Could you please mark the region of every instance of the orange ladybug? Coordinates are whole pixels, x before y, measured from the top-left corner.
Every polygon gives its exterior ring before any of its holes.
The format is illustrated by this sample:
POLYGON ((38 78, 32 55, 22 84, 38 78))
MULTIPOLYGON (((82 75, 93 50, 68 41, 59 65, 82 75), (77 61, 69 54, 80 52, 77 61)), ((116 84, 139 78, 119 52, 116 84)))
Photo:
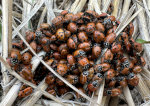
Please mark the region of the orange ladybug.
POLYGON ((97 23, 96 23, 95 27, 96 25, 96 30, 101 31, 99 32, 104 32, 105 30, 105 28, 103 24, 99 22, 97 23))
POLYGON ((18 96, 21 98, 25 97, 29 95, 33 92, 33 89, 31 87, 27 87, 27 88, 21 91, 20 90, 18 96))
POLYGON ((63 29, 61 28, 56 31, 56 36, 58 40, 63 41, 65 38, 65 34, 63 29))
POLYGON ((59 52, 55 52, 54 51, 53 56, 56 60, 60 60, 61 58, 61 54, 59 52))
POLYGON ((104 56, 104 62, 108 62, 109 64, 113 59, 113 54, 109 48, 105 53, 104 56))
POLYGON ((142 67, 137 65, 138 66, 134 66, 133 70, 133 74, 134 72, 136 74, 141 72, 142 71, 142 67))
POLYGON ((119 88, 114 88, 110 90, 108 90, 107 89, 106 94, 112 96, 112 97, 119 96, 121 93, 121 89, 119 88))
POLYGON ((117 81, 119 81, 120 86, 124 87, 127 86, 127 82, 126 78, 122 76, 118 76, 117 79, 117 81))
POLYGON ((66 16, 64 15, 68 14, 68 10, 64 10, 60 13, 62 16, 66 16))
MULTIPOLYGON (((84 102, 87 100, 81 96, 81 95, 76 92, 75 94, 77 98, 77 101, 84 102)), ((84 93, 85 93, 85 91, 82 87, 78 87, 78 90, 84 93)))
POLYGON ((57 66, 57 72, 62 76, 64 76, 67 72, 68 68, 66 64, 62 64, 60 62, 57 66))
POLYGON ((77 49, 73 54, 73 55, 75 58, 84 57, 85 55, 85 54, 84 50, 80 49, 77 49))
POLYGON ((63 81, 57 78, 56 79, 56 84, 60 86, 61 86, 65 85, 63 81))
POLYGON ((28 64, 30 64, 32 57, 33 56, 29 53, 27 52, 23 54, 22 58, 22 62, 27 65, 28 64))
POLYGON ((34 40, 35 40, 36 36, 34 32, 28 31, 26 33, 26 39, 28 43, 29 43, 34 40))
POLYGON ((106 79, 106 81, 108 85, 106 86, 110 87, 114 87, 116 83, 117 82, 115 77, 111 79, 110 79, 108 83, 106 79))
POLYGON ((76 49, 76 44, 72 38, 69 38, 67 41, 67 46, 71 49, 76 49))
POLYGON ((80 43, 78 46, 78 49, 81 49, 85 51, 86 52, 91 50, 91 43, 89 42, 82 42, 84 43, 80 43))
POLYGON ((96 43, 100 43, 105 40, 105 38, 104 34, 99 31, 95 30, 93 33, 93 38, 96 43))
POLYGON ((101 63, 103 64, 98 64, 94 66, 95 73, 96 72, 103 72, 101 71, 105 72, 110 69, 110 64, 106 63, 101 63))
POLYGON ((73 66, 74 66, 76 62, 74 57, 72 56, 74 55, 68 54, 67 56, 67 60, 70 65, 73 66))
POLYGON ((79 80, 78 76, 76 75, 67 75, 67 79, 69 83, 73 84, 77 84, 79 80))
POLYGON ((45 79, 45 83, 47 83, 49 85, 54 83, 55 79, 55 78, 53 74, 48 74, 45 79))
POLYGON ((92 92, 97 90, 100 84, 99 80, 96 80, 92 81, 92 82, 88 84, 88 88, 91 92, 92 90, 92 92))
POLYGON ((93 78, 92 80, 94 81, 96 80, 100 81, 98 82, 101 83, 104 77, 103 76, 101 73, 96 73, 93 78))
POLYGON ((92 55, 96 58, 98 58, 100 56, 101 52, 101 48, 99 44, 94 44, 93 48, 92 49, 92 55))
POLYGON ((37 52, 37 43, 34 41, 30 43, 30 47, 36 52, 37 52))
POLYGON ((62 16, 58 16, 56 17, 52 20, 52 24, 58 27, 61 27, 63 24, 63 20, 64 20, 62 16))
POLYGON ((106 79, 111 79, 115 77, 115 73, 114 69, 110 69, 106 72, 105 73, 104 75, 106 79))
POLYGON ((82 42, 87 42, 88 41, 88 37, 86 33, 84 32, 79 32, 78 35, 78 39, 82 42))
POLYGON ((88 23, 86 28, 86 32, 90 34, 94 32, 95 30, 95 23, 91 22, 92 23, 88 23))
POLYGON ((115 41, 112 45, 111 49, 112 53, 119 53, 117 52, 121 51, 122 47, 121 48, 121 44, 117 44, 115 41))
POLYGON ((89 72, 87 71, 85 71, 80 74, 80 79, 79 79, 81 84, 85 84, 88 80, 89 72))
POLYGON ((13 49, 10 54, 10 61, 13 66, 19 64, 21 61, 22 57, 19 50, 15 49, 13 49))
POLYGON ((84 58, 79 58, 78 61, 79 66, 81 66, 84 70, 85 68, 85 70, 89 68, 89 61, 87 57, 82 57, 84 58))
POLYGON ((137 86, 139 82, 139 78, 133 73, 129 73, 127 81, 128 83, 129 84, 133 86, 137 86))
POLYGON ((116 38, 116 34, 115 33, 112 33, 108 34, 105 38, 104 45, 105 47, 109 47, 111 43, 112 44, 115 40, 116 38))
POLYGON ((75 23, 72 22, 68 24, 67 29, 68 30, 72 33, 78 32, 77 31, 78 27, 77 26, 75 23))
POLYGON ((86 31, 86 25, 81 25, 79 28, 79 32, 83 32, 86 31))

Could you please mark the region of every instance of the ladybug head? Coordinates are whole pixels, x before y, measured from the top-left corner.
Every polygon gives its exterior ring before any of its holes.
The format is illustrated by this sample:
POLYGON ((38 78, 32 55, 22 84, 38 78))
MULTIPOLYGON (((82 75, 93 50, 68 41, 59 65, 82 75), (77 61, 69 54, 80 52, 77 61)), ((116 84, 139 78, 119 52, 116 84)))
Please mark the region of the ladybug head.
POLYGON ((94 87, 98 87, 99 85, 99 84, 98 80, 96 80, 92 82, 92 84, 94 87))
POLYGON ((99 78, 103 78, 103 75, 101 73, 97 73, 97 75, 99 78))
POLYGON ((102 70, 102 66, 99 65, 97 68, 98 72, 101 72, 102 70))
POLYGON ((11 58, 11 60, 10 60, 12 65, 15 65, 19 63, 18 59, 16 58, 11 58))
POLYGON ((83 74, 83 75, 88 76, 89 74, 89 72, 88 71, 84 71, 83 74))
POLYGON ((134 78, 135 74, 133 73, 128 73, 130 74, 126 77, 129 79, 130 79, 134 78))
POLYGON ((87 70, 89 68, 90 64, 86 64, 83 68, 83 70, 87 70))
POLYGON ((104 42, 104 47, 107 48, 111 45, 107 42, 104 42))

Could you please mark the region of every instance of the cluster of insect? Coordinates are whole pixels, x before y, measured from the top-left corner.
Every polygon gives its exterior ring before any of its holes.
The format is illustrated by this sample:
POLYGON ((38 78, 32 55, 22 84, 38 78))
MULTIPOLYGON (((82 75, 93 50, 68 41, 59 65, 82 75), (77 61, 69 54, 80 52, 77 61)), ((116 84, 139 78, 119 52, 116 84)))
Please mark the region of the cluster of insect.
MULTIPOLYGON (((116 20, 114 16, 108 16, 106 13, 98 14, 94 11, 88 10, 84 12, 80 12, 76 14, 70 13, 64 9, 61 14, 52 20, 52 25, 45 23, 41 24, 40 28, 34 32, 28 31, 26 34, 26 39, 27 41, 35 52, 38 53, 43 50, 46 54, 43 60, 51 67, 60 75, 64 77, 68 82, 75 86, 81 91, 91 97, 92 92, 96 91, 105 78, 105 84, 104 95, 117 96, 122 93, 122 88, 128 85, 133 87, 138 85, 139 79, 136 75, 142 71, 142 67, 146 64, 144 59, 141 55, 142 51, 142 45, 134 41, 132 36, 134 29, 132 22, 120 33, 120 37, 116 40, 116 36, 115 31, 118 26, 120 22, 116 20), (96 63, 101 53, 104 48, 107 48, 107 50, 102 57, 100 63, 96 63)), ((13 49, 10 56, 7 60, 11 67, 25 79, 37 85, 45 78, 45 81, 48 85, 47 92, 53 95, 57 95, 61 96, 67 92, 74 92, 59 79, 50 72, 46 67, 41 64, 38 68, 33 74, 31 70, 32 68, 31 60, 33 55, 30 50, 22 54, 20 51, 26 48, 21 40, 18 42, 12 42, 13 49)), ((33 89, 29 86, 23 85, 20 90, 19 95, 20 99, 31 94, 33 89)), ((75 92, 76 96, 76 100, 83 102, 87 101, 82 96, 75 92)))

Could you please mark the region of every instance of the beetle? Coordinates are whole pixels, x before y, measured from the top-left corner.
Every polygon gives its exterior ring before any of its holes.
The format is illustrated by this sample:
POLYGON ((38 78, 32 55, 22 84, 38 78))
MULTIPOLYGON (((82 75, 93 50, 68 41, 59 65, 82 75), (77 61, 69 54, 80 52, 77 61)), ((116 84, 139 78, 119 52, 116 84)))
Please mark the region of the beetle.
POLYGON ((125 77, 123 76, 118 76, 117 78, 117 82, 118 81, 120 86, 124 87, 127 86, 127 81, 125 77))
POLYGON ((74 56, 70 54, 68 54, 67 57, 67 61, 71 66, 75 66, 76 61, 75 60, 74 56))
POLYGON ((105 37, 104 46, 108 48, 115 40, 116 38, 116 34, 115 33, 111 33, 109 34, 105 37))
POLYGON ((82 43, 81 43, 78 45, 78 49, 81 49, 85 51, 86 52, 90 51, 91 49, 91 43, 89 42, 84 42, 82 43))
POLYGON ((78 27, 75 23, 71 22, 70 22, 67 27, 67 31, 68 30, 72 33, 76 33, 78 29, 78 27))
POLYGON ((107 85, 109 87, 114 87, 117 81, 115 77, 114 78, 107 80, 110 82, 107 82, 107 81, 106 79, 107 85))
POLYGON ((65 38, 65 34, 63 29, 61 28, 56 31, 56 36, 58 40, 63 41, 65 38))
POLYGON ((114 33, 117 28, 117 25, 114 25, 113 28, 112 28, 107 31, 107 35, 111 33, 114 33))
POLYGON ((63 17, 64 16, 70 12, 68 10, 64 10, 60 13, 63 17))
POLYGON ((110 69, 104 73, 105 78, 107 79, 111 79, 115 77, 115 73, 114 69, 110 69))
POLYGON ((105 38, 104 34, 99 31, 95 30, 93 33, 93 38, 96 43, 100 43, 105 40, 105 38))
POLYGON ((57 89, 59 90, 57 90, 59 95, 63 95, 69 91, 69 88, 65 86, 62 86, 57 89))
POLYGON ((76 44, 72 38, 69 38, 67 41, 67 46, 71 49, 76 49, 77 48, 76 44))
POLYGON ((34 32, 28 31, 26 33, 26 39, 28 43, 29 43, 34 40, 35 40, 36 36, 34 32))
POLYGON ((133 86, 137 86, 139 82, 139 78, 133 73, 129 73, 128 77, 127 75, 127 80, 128 84, 132 85, 133 86))
POLYGON ((104 32, 105 30, 105 28, 103 24, 99 22, 97 22, 95 26, 97 28, 95 29, 101 32, 104 32))
POLYGON ((17 65, 21 62, 22 58, 22 57, 19 50, 15 49, 13 49, 10 54, 10 61, 13 66, 16 65, 17 65))
POLYGON ((67 75, 67 79, 69 83, 73 84, 77 84, 79 80, 79 77, 76 75, 67 75))
POLYGON ((82 58, 78 58, 78 62, 79 66, 81 66, 83 69, 84 70, 88 69, 90 64, 89 65, 89 61, 87 57, 80 57, 82 58))
POLYGON ((101 83, 97 80, 96 80, 92 81, 92 82, 88 84, 88 89, 91 91, 96 91, 98 88, 100 84, 101 83))
MULTIPOLYGON (((76 92, 75 94, 77 98, 77 100, 81 102, 85 102, 87 100, 81 96, 81 95, 76 92)), ((78 87, 78 90, 84 93, 85 93, 85 91, 82 87, 78 87)))
POLYGON ((119 53, 117 52, 121 51, 122 47, 121 48, 121 44, 118 43, 118 45, 115 41, 112 45, 111 49, 112 53, 119 53))
POLYGON ((54 96, 56 96, 56 91, 53 89, 51 89, 47 91, 48 93, 54 96))
POLYGON ((21 98, 25 97, 31 94, 33 91, 32 87, 27 87, 27 88, 21 91, 20 90, 18 96, 21 98))
POLYGON ((60 27, 64 24, 63 23, 64 18, 62 16, 58 16, 56 17, 52 20, 52 24, 58 27, 60 27))
POLYGON ((96 58, 98 58, 100 56, 101 52, 101 48, 99 44, 94 44, 93 48, 92 49, 92 55, 96 58))
POLYGON ((95 73, 96 72, 103 72, 101 71, 105 72, 110 69, 110 64, 106 63, 101 63, 103 64, 98 64, 94 66, 95 73))
POLYGON ((93 78, 92 80, 94 81, 96 80, 100 81, 98 82, 101 83, 104 77, 101 73, 96 73, 93 78))
POLYGON ((74 57, 77 58, 81 57, 85 57, 85 51, 81 49, 77 49, 73 54, 74 57))
POLYGON ((88 23, 86 28, 86 32, 89 34, 91 34, 95 31, 96 27, 95 29, 95 23, 91 22, 92 23, 88 23))
POLYGON ((60 62, 57 66, 57 70, 58 74, 61 74, 59 75, 64 76, 67 72, 68 68, 66 64, 62 64, 60 62))
POLYGON ((61 58, 61 54, 59 52, 55 52, 54 51, 53 56, 56 60, 60 60, 61 58))
POLYGON ((84 31, 82 32, 86 31, 86 25, 81 25, 79 28, 79 32, 81 32, 84 31))
POLYGON ((137 65, 135 67, 134 65, 133 71, 132 69, 133 73, 135 73, 136 74, 141 72, 142 71, 142 67, 137 65))
POLYGON ((48 74, 45 79, 45 83, 47 83, 49 85, 54 83, 55 79, 55 78, 53 74, 48 74))
POLYGON ((112 89, 108 90, 107 89, 106 94, 111 96, 113 97, 118 96, 121 94, 121 89, 119 88, 114 88, 112 89))
POLYGON ((22 60, 23 64, 30 64, 32 57, 32 55, 28 52, 24 53, 22 56, 22 60))
POLYGON ((56 79, 56 84, 60 86, 61 86, 65 85, 63 81, 57 78, 56 79))
POLYGON ((79 31, 78 36, 79 41, 83 42, 87 42, 88 41, 88 37, 86 33, 84 32, 80 32, 79 31))
POLYGON ((113 54, 110 49, 107 49, 107 50, 104 55, 104 62, 109 63, 112 61, 114 55, 113 54))
POLYGON ((85 71, 81 73, 80 76, 79 80, 81 84, 85 84, 88 80, 88 78, 89 72, 87 71, 85 71))

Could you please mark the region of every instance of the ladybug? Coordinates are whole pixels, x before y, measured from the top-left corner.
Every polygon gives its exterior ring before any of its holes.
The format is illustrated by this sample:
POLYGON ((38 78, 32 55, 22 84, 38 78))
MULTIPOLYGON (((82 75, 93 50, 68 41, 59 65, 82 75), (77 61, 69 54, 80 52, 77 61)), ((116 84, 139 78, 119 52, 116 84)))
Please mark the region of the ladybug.
POLYGON ((91 22, 92 23, 88 23, 86 28, 86 32, 89 34, 92 34, 95 30, 95 23, 91 22))
POLYGON ((52 35, 50 38, 50 42, 53 42, 57 40, 56 35, 52 35))
POLYGON ((115 26, 114 24, 113 28, 112 28, 107 31, 107 35, 111 34, 109 33, 114 33, 117 28, 116 24, 115 26))
POLYGON ((36 52, 37 50, 37 54, 38 53, 41 51, 42 47, 41 45, 37 45, 36 52))
POLYGON ((130 40, 126 40, 125 42, 124 40, 125 47, 128 53, 130 53, 132 45, 131 44, 129 41, 130 40))
POLYGON ((118 43, 118 45, 115 41, 112 45, 111 49, 112 53, 119 53, 117 52, 121 51, 122 47, 121 48, 121 44, 118 43))
MULTIPOLYGON (((111 79, 110 79, 108 83, 107 84, 107 86, 111 88, 112 87, 114 87, 117 81, 115 77, 111 79)), ((107 82, 107 80, 105 81, 107 82)))
POLYGON ((35 36, 35 40, 39 45, 41 41, 41 39, 44 35, 42 33, 40 29, 37 29, 35 32, 36 38, 35 36))
POLYGON ((33 91, 32 87, 27 87, 27 88, 21 91, 19 91, 18 97, 21 98, 25 97, 31 94, 33 91))
POLYGON ((108 17, 104 19, 103 23, 106 29, 108 30, 112 28, 113 28, 113 24, 111 19, 112 18, 108 17))
POLYGON ((87 71, 85 71, 81 73, 80 76, 79 80, 81 84, 85 84, 88 80, 89 72, 87 71))
POLYGON ((54 51, 53 56, 56 60, 60 60, 61 58, 61 54, 59 52, 55 52, 54 51))
POLYGON ((79 80, 79 77, 76 75, 67 75, 67 79, 69 83, 73 84, 77 84, 79 80))
POLYGON ((13 66, 16 65, 18 65, 21 61, 22 57, 19 50, 15 49, 13 49, 10 54, 10 61, 13 66))
MULTIPOLYGON (((77 99, 77 101, 84 102, 86 102, 86 99, 81 96, 81 95, 76 92, 75 94, 77 99)), ((84 93, 85 93, 85 91, 82 87, 78 87, 78 90, 84 93)))
POLYGON ((97 17, 100 22, 103 22, 104 18, 107 18, 107 16, 108 18, 107 13, 103 13, 97 16, 97 17))
POLYGON ((27 64, 25 65, 30 64, 32 57, 33 56, 29 53, 27 52, 22 55, 22 60, 23 64, 27 64))
POLYGON ((131 63, 136 64, 137 62, 138 61, 136 57, 130 56, 129 58, 131 63))
POLYGON ((60 62, 57 66, 57 70, 58 74, 61 74, 59 75, 64 76, 67 72, 68 68, 66 64, 62 64, 60 62))
MULTIPOLYGON (((50 59, 46 61, 46 64, 50 66, 51 66, 54 61, 54 59, 50 59)), ((43 68, 46 69, 46 67, 43 68)))
POLYGON ((61 44, 58 48, 58 52, 60 52, 64 49, 67 49, 68 48, 66 43, 61 44))
POLYGON ((144 67, 146 63, 145 59, 141 56, 140 59, 140 65, 142 65, 144 67))
POLYGON ((63 81, 57 78, 56 79, 56 84, 60 86, 61 86, 65 85, 63 81))
POLYGON ((87 42, 88 41, 88 37, 86 33, 84 32, 80 32, 79 31, 78 36, 79 41, 83 42, 87 42))
POLYGON ((57 45, 55 44, 50 44, 50 48, 55 51, 59 50, 58 49, 57 45))
POLYGON ((94 65, 94 61, 90 60, 89 61, 90 67, 93 67, 94 65))
POLYGON ((60 28, 60 30, 59 28, 56 32, 56 36, 58 40, 63 41, 65 39, 65 35, 64 30, 60 28))
POLYGON ((77 49, 73 54, 74 57, 77 58, 81 57, 85 57, 85 51, 81 49, 77 49))
POLYGON ((84 42, 82 43, 81 43, 78 45, 78 49, 81 49, 85 51, 86 52, 90 51, 91 49, 91 43, 89 42, 84 42))
POLYGON ((63 17, 62 16, 58 16, 56 17, 52 20, 52 24, 58 27, 61 27, 63 23, 63 17))
POLYGON ((23 50, 24 49, 24 45, 22 40, 16 41, 17 40, 13 41, 12 42, 12 48, 19 50, 23 50))
POLYGON ((92 81, 92 82, 88 84, 88 90, 92 91, 92 92, 97 90, 100 84, 99 80, 96 80, 92 81))
POLYGON ((79 28, 79 32, 83 32, 86 31, 86 25, 81 25, 79 28))
POLYGON ((122 76, 118 76, 117 78, 117 82, 118 81, 120 86, 124 87, 127 86, 127 82, 126 78, 122 76))
POLYGON ((125 32, 129 34, 130 38, 131 37, 134 31, 134 27, 132 21, 124 30, 125 32))
POLYGON ((105 28, 103 24, 99 22, 98 23, 97 22, 95 26, 97 31, 104 32, 105 30, 105 28))
POLYGON ((79 75, 80 73, 78 68, 74 69, 70 72, 75 75, 79 75))
POLYGON ((69 22, 72 21, 72 20, 74 16, 74 14, 70 13, 69 13, 65 15, 65 21, 69 22))
POLYGON ((34 40, 35 40, 36 36, 34 32, 27 31, 26 34, 26 39, 28 43, 29 43, 34 40))
POLYGON ((69 38, 67 41, 67 46, 71 49, 76 49, 76 47, 77 49, 76 44, 72 38, 69 38))
POLYGON ((54 83, 55 79, 55 78, 53 74, 48 74, 45 79, 45 83, 47 83, 49 85, 54 83))
POLYGON ((96 72, 103 72, 101 71, 105 72, 109 70, 110 68, 110 64, 106 63, 101 63, 103 64, 98 64, 94 66, 95 73, 96 72))
POLYGON ((93 38, 96 43, 100 43, 105 40, 105 38, 104 34, 99 31, 95 30, 93 33, 93 38))
POLYGON ((104 56, 104 62, 106 62, 110 63, 111 62, 113 58, 113 54, 109 48, 105 53, 104 56))
POLYGON ((141 72, 142 71, 142 67, 137 65, 136 67, 135 65, 132 71, 134 71, 132 72, 136 74, 141 72))
POLYGON ((70 12, 68 10, 64 10, 60 13, 63 17, 64 16, 70 12))
POLYGON ((71 66, 75 66, 76 61, 75 60, 74 56, 70 54, 68 54, 67 57, 67 61, 71 66))
POLYGON ((71 22, 70 22, 67 27, 67 31, 68 30, 72 33, 76 33, 78 29, 77 25, 75 23, 71 22))
POLYGON ((50 43, 50 41, 49 37, 43 37, 41 40, 42 45, 49 45, 50 43))
POLYGON ((112 44, 115 40, 116 38, 116 34, 115 33, 111 33, 109 34, 105 37, 104 44, 105 47, 109 47, 111 43, 112 44))
POLYGON ((78 39, 76 35, 74 34, 71 36, 75 43, 78 44, 78 39))
POLYGON ((24 65, 20 73, 20 74, 25 80, 32 81, 33 79, 33 75, 30 68, 26 65, 25 67, 24 65))
POLYGON ((67 30, 64 30, 65 39, 63 40, 67 40, 71 35, 71 32, 67 30))
POLYGON ((79 67, 80 65, 83 69, 84 70, 85 70, 89 68, 89 61, 87 57, 81 57, 83 58, 79 58, 78 61, 79 67))
POLYGON ((142 44, 135 42, 133 44, 134 51, 135 50, 140 53, 144 50, 143 49, 142 44))
POLYGON ((87 10, 87 12, 86 10, 84 14, 88 16, 90 16, 90 18, 96 18, 98 14, 96 12, 91 10, 87 10))
POLYGON ((133 73, 129 73, 128 77, 127 75, 127 80, 128 84, 132 85, 133 86, 137 86, 139 82, 139 78, 133 73))
POLYGON ((52 35, 51 31, 49 30, 42 30, 42 33, 48 37, 51 37, 52 35))
POLYGON ((94 67, 92 67, 88 69, 88 74, 89 72, 88 78, 90 81, 93 77, 95 72, 93 68, 94 67))
POLYGON ((48 93, 54 96, 56 96, 56 91, 53 89, 51 89, 47 91, 48 93))
POLYGON ((115 16, 108 16, 107 18, 111 20, 112 21, 116 21, 116 20, 115 16))
POLYGON ((98 82, 101 83, 104 77, 101 73, 96 73, 93 78, 92 80, 94 81, 96 80, 100 81, 98 82))
POLYGON ((77 13, 78 14, 74 14, 72 20, 74 22, 78 21, 81 17, 81 15, 77 13))
POLYGON ((50 27, 51 26, 47 23, 42 23, 40 26, 41 29, 46 29, 47 31, 50 27))
POLYGON ((58 62, 61 64, 67 64, 67 60, 66 59, 62 59, 58 62))
POLYGON ((63 95, 69 91, 69 88, 65 86, 60 87, 58 89, 58 93, 59 95, 63 95))
POLYGON ((115 77, 115 73, 114 69, 109 69, 108 71, 104 73, 105 78, 107 79, 111 79, 115 77))
POLYGON ((100 56, 101 52, 101 48, 99 44, 94 44, 93 48, 92 49, 92 55, 96 58, 98 58, 100 56))
POLYGON ((121 89, 119 88, 114 88, 112 89, 108 90, 107 89, 106 94, 111 96, 113 97, 118 96, 121 94, 121 89))

